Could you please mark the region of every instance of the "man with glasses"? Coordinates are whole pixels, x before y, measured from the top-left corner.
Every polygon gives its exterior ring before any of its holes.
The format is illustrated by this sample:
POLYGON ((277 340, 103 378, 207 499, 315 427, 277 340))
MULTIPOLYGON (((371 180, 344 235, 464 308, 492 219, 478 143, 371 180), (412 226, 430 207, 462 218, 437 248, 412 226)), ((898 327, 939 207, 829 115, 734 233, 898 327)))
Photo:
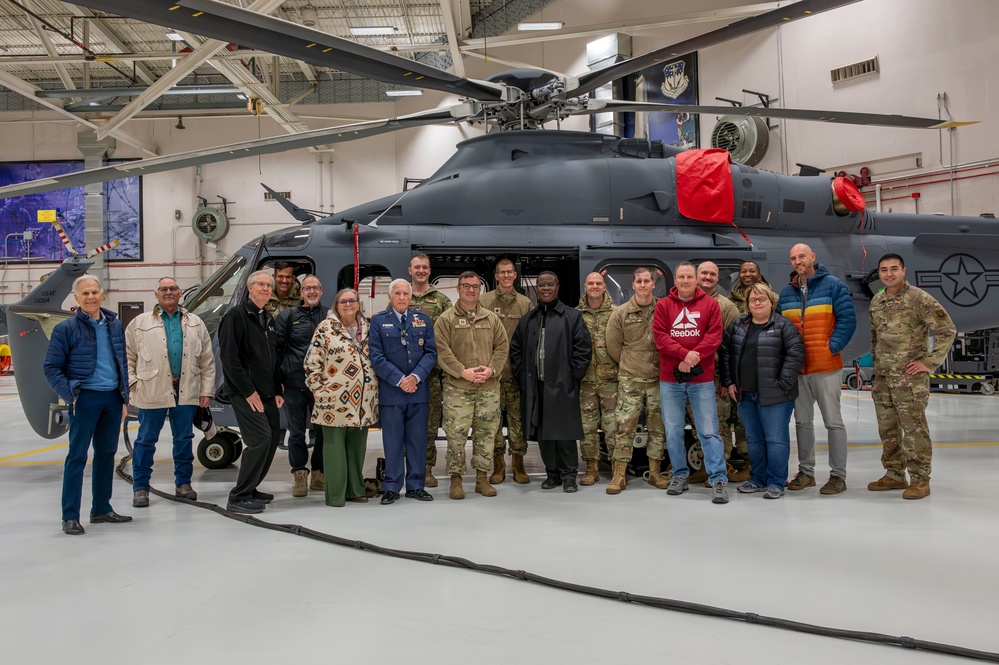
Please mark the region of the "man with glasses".
POLYGON ((125 332, 127 361, 129 370, 131 404, 138 408, 139 429, 133 448, 133 507, 149 506, 149 489, 156 444, 165 421, 169 417, 173 441, 175 497, 194 501, 199 497, 191 485, 193 466, 193 422, 199 406, 207 409, 215 390, 215 365, 212 344, 207 328, 201 319, 180 306, 181 289, 172 277, 163 277, 158 282, 154 293, 158 304, 150 312, 141 314, 130 322, 125 332))
MULTIPOLYGON (((509 341, 522 317, 531 310, 531 301, 515 290, 514 285, 517 278, 517 272, 512 261, 508 259, 502 259, 496 264, 494 273, 497 287, 481 296, 480 303, 483 307, 495 313, 502 323, 509 341)), ((512 468, 515 482, 525 484, 531 482, 524 466, 524 457, 528 451, 523 431, 521 417, 521 399, 520 388, 508 360, 503 370, 499 384, 501 417, 505 413, 510 450, 512 457, 512 468)), ((506 472, 505 463, 506 444, 501 421, 496 432, 493 453, 493 472, 489 479, 493 485, 504 482, 506 472)))
POLYGON ((247 281, 248 299, 230 309, 222 318, 219 331, 220 358, 224 374, 224 390, 230 399, 237 419, 244 448, 235 487, 230 491, 227 509, 232 512, 247 514, 261 513, 274 497, 257 489, 268 472, 281 437, 279 409, 283 406, 282 388, 277 365, 277 337, 273 318, 265 308, 273 289, 273 278, 267 270, 251 273, 247 281))
POLYGON ((328 314, 328 309, 320 303, 323 291, 320 280, 314 275, 307 275, 302 282, 303 305, 284 309, 276 318, 278 372, 284 388, 285 411, 289 435, 288 456, 293 476, 292 497, 306 497, 310 488, 314 491, 325 491, 322 450, 323 446, 322 429, 311 424, 311 415, 314 404, 313 394, 305 384, 304 358, 311 344, 315 330, 328 314), (311 433, 313 448, 311 459, 311 486, 309 480, 309 455, 306 437, 307 431, 311 433))
MULTIPOLYGON (((428 316, 433 326, 441 314, 452 306, 451 300, 430 283, 431 269, 430 258, 425 254, 418 254, 411 259, 408 270, 411 277, 412 297, 410 306, 428 316)), ((427 451, 425 487, 438 487, 438 482, 433 473, 437 458, 437 448, 436 443, 438 432, 442 425, 442 408, 443 396, 442 377, 439 368, 435 366, 427 380, 429 389, 427 451)))
POLYGON ((499 317, 479 304, 480 277, 474 271, 465 271, 459 277, 459 301, 440 316, 434 327, 438 353, 438 365, 447 377, 444 389, 444 426, 448 441, 446 463, 451 482, 449 496, 453 499, 463 499, 462 475, 466 469, 465 448, 470 427, 472 431, 473 454, 472 465, 476 472, 475 491, 487 497, 496 496, 496 491, 489 482, 487 475, 491 468, 494 439, 499 422, 499 377, 508 360, 509 341, 499 317))

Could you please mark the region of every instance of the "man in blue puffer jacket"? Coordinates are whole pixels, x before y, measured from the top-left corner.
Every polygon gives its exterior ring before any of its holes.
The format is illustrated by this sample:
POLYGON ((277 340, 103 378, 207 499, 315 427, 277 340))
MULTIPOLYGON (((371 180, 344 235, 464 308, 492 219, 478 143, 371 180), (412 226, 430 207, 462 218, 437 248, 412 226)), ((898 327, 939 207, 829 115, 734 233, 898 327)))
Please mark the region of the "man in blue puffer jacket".
POLYGON ((74 280, 73 293, 79 306, 74 316, 54 327, 43 366, 46 379, 55 392, 70 406, 69 448, 64 467, 62 498, 62 529, 68 535, 80 535, 85 532, 79 521, 84 470, 91 441, 94 448, 91 523, 123 523, 133 518, 115 513, 110 505, 115 456, 121 424, 125 416, 128 399, 128 376, 124 329, 114 312, 101 307, 105 295, 96 277, 84 275, 74 280))

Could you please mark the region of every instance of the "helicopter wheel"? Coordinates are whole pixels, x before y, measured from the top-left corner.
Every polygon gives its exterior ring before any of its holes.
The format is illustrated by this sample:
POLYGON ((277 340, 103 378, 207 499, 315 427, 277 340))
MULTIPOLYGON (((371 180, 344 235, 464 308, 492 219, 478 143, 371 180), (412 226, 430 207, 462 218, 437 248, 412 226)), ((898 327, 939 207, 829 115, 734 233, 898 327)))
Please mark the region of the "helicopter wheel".
POLYGON ((861 384, 856 373, 852 373, 847 376, 846 383, 848 389, 852 391, 856 391, 860 389, 861 384))
POLYGON ((203 438, 199 444, 197 452, 198 461, 207 469, 221 469, 226 468, 236 461, 241 453, 242 445, 238 435, 234 432, 222 430, 211 439, 203 438))

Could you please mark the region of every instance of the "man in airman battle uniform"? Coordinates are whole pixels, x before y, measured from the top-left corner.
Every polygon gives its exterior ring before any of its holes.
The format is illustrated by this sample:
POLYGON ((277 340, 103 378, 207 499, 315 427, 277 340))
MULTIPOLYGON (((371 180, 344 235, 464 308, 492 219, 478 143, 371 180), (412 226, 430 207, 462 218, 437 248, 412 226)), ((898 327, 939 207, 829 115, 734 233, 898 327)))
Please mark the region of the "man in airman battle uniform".
POLYGON ((449 496, 453 499, 463 499, 462 475, 466 468, 465 448, 470 427, 472 431, 473 456, 472 466, 476 473, 475 491, 487 497, 496 496, 496 491, 489 482, 487 475, 491 468, 495 432, 499 424, 499 378, 508 360, 509 342, 503 325, 496 315, 479 304, 480 278, 474 271, 465 271, 459 277, 459 301, 440 315, 434 327, 438 353, 438 365, 446 376, 444 388, 444 427, 448 442, 446 463, 451 482, 449 496))
MULTIPOLYGON (((531 301, 513 288, 518 275, 511 259, 502 259, 496 264, 494 272, 497 288, 482 295, 479 304, 498 316, 507 334, 507 339, 511 339, 520 319, 532 309, 531 301)), ((524 467, 524 457, 527 452, 527 444, 524 438, 521 417, 520 387, 513 373, 508 358, 499 382, 501 413, 505 412, 514 479, 517 483, 524 484, 531 482, 524 467)), ((493 455, 493 472, 489 479, 492 484, 502 483, 505 478, 505 460, 506 442, 503 435, 502 421, 496 431, 493 455)))
POLYGON ((613 476, 605 491, 609 494, 619 494, 626 486, 626 470, 632 456, 632 447, 642 406, 645 406, 647 437, 646 451, 649 459, 649 483, 660 489, 667 489, 670 480, 661 474, 661 462, 664 455, 664 429, 661 415, 659 385, 659 354, 652 335, 652 319, 656 304, 653 294, 655 283, 652 268, 640 267, 635 270, 632 285, 634 294, 629 301, 616 308, 609 317, 605 340, 608 354, 619 367, 617 408, 615 414, 618 430, 611 456, 613 476))
POLYGON ((748 312, 745 294, 747 289, 755 283, 761 282, 768 286, 771 286, 767 279, 762 274, 760 270, 759 264, 753 261, 744 261, 740 267, 738 279, 738 283, 731 288, 728 295, 729 300, 736 305, 741 315, 748 312))
POLYGON ((579 483, 584 486, 593 485, 599 478, 598 464, 599 458, 599 429, 603 429, 609 456, 614 447, 617 428, 615 417, 618 389, 618 366, 607 350, 606 336, 607 324, 614 309, 610 296, 606 292, 605 280, 600 273, 595 272, 587 275, 584 284, 584 292, 577 307, 589 332, 592 345, 592 360, 580 386, 580 398, 584 437, 581 446, 581 454, 586 467, 585 473, 579 483))
MULTIPOLYGON (((419 253, 411 259, 408 270, 411 277, 412 293, 411 307, 427 315, 433 325, 442 312, 450 308, 452 304, 450 299, 429 282, 431 271, 429 256, 419 253)), ((432 473, 437 459, 436 437, 442 424, 442 408, 443 396, 441 370, 435 366, 428 378, 429 392, 428 444, 425 487, 438 487, 438 482, 432 473)))
POLYGON ((873 297, 870 306, 871 346, 875 374, 872 393, 883 448, 882 463, 886 471, 882 478, 867 485, 870 491, 903 490, 904 499, 922 499, 930 494, 929 478, 931 469, 932 445, 925 415, 929 394, 929 373, 943 362, 954 341, 956 329, 952 319, 936 299, 906 281, 904 259, 890 252, 879 259, 879 277, 886 288, 873 297), (930 331, 934 336, 934 349, 930 353, 928 339, 930 331), (906 483, 906 470, 910 479, 906 483))

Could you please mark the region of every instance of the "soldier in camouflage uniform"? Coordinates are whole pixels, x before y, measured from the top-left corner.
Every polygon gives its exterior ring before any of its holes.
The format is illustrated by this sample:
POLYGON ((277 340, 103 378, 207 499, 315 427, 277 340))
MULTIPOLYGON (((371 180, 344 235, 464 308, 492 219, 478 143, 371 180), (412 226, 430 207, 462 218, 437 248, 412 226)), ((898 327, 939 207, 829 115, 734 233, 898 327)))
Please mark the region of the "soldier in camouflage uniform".
POLYGON ((925 414, 929 393, 929 373, 943 363, 956 335, 955 325, 945 309, 929 294, 905 281, 906 270, 901 256, 889 252, 879 260, 879 277, 886 288, 873 297, 870 307, 871 342, 875 376, 872 394, 883 448, 882 463, 886 471, 882 478, 867 485, 870 491, 902 490, 904 499, 920 499, 930 494, 929 480, 931 468, 932 446, 925 414), (930 353, 928 338, 930 331, 934 334, 934 350, 930 353), (911 482, 906 483, 906 469, 911 482))
MULTIPOLYGON (((430 259, 426 254, 418 254, 412 258, 408 270, 411 277, 412 291, 411 307, 427 315, 433 325, 442 312, 450 308, 452 304, 449 298, 428 282, 431 274, 430 259)), ((430 394, 429 403, 427 461, 425 487, 438 487, 438 482, 432 473, 437 460, 437 452, 436 439, 442 423, 442 408, 443 396, 442 377, 439 368, 435 367, 428 378, 430 394)))
MULTIPOLYGON (((521 318, 532 309, 531 300, 516 291, 514 287, 517 275, 513 262, 507 258, 496 263, 494 272, 497 288, 481 296, 480 305, 498 316, 510 340, 521 318)), ((524 484, 531 482, 524 466, 524 457, 527 452, 527 444, 524 438, 521 420, 520 388, 514 376, 508 358, 500 379, 500 411, 506 415, 507 427, 514 479, 517 483, 524 484)), ((505 455, 506 443, 503 435, 502 420, 496 430, 493 454, 493 472, 489 479, 492 484, 502 483, 505 478, 505 455)))
POLYGON ((652 319, 657 299, 652 295, 655 283, 651 268, 642 267, 635 270, 632 287, 635 293, 629 301, 616 308, 609 317, 605 340, 608 354, 619 367, 617 408, 614 414, 618 429, 611 457, 613 476, 605 491, 609 494, 619 494, 626 486, 626 470, 632 456, 632 447, 642 406, 645 406, 647 437, 646 449, 649 460, 649 483, 661 490, 669 486, 669 479, 661 474, 665 434, 661 416, 659 382, 659 354, 652 335, 652 319))
MULTIPOLYGON (((737 410, 721 384, 720 377, 720 369, 716 353, 715 375, 716 399, 719 433, 724 445, 724 458, 727 462, 734 448, 738 449, 744 461, 742 469, 736 471, 729 463, 727 467, 727 475, 730 482, 743 482, 749 480, 752 471, 748 461, 748 448, 745 431, 738 419, 737 410), (733 430, 735 437, 733 444, 733 430)), ((723 333, 740 314, 736 305, 717 290, 719 270, 716 264, 710 261, 704 261, 697 266, 697 276, 698 286, 708 295, 717 301, 721 309, 723 333)), ((711 487, 704 467, 688 476, 688 482, 705 482, 706 486, 711 487)), ((687 421, 693 427, 693 414, 689 402, 686 408, 687 421)), ((698 438, 694 446, 700 452, 701 443, 698 438)), ((703 459, 703 454, 698 455, 703 459)))
POLYGON ((586 471, 579 483, 584 486, 593 485, 599 478, 598 464, 599 458, 599 428, 603 429, 609 454, 614 447, 617 428, 615 417, 618 388, 618 365, 608 353, 606 339, 607 324, 614 309, 610 296, 606 292, 605 280, 600 273, 595 272, 587 275, 584 284, 584 291, 577 308, 581 313, 592 342, 592 360, 580 386, 580 400, 584 437, 581 447, 582 458, 586 465, 586 471))
POLYGON ((741 264, 739 274, 739 282, 730 289, 728 297, 731 302, 736 305, 740 314, 744 314, 748 313, 746 298, 745 294, 748 288, 756 283, 761 282, 769 287, 771 286, 767 280, 761 273, 759 265, 753 261, 746 261, 741 264))
POLYGON ((459 302, 439 316, 435 326, 438 355, 438 365, 446 376, 444 390, 444 427, 448 441, 446 462, 451 481, 449 496, 453 499, 463 499, 462 475, 465 470, 465 448, 470 426, 472 430, 473 455, 472 466, 476 473, 475 491, 488 497, 497 495, 487 477, 491 466, 495 432, 499 424, 499 378, 508 360, 509 342, 504 328, 498 317, 478 303, 481 282, 477 274, 468 270, 459 276, 459 302))
POLYGON ((301 306, 303 302, 299 283, 295 277, 294 269, 290 263, 284 261, 280 261, 274 264, 274 274, 275 288, 264 308, 275 318, 284 309, 301 306))

